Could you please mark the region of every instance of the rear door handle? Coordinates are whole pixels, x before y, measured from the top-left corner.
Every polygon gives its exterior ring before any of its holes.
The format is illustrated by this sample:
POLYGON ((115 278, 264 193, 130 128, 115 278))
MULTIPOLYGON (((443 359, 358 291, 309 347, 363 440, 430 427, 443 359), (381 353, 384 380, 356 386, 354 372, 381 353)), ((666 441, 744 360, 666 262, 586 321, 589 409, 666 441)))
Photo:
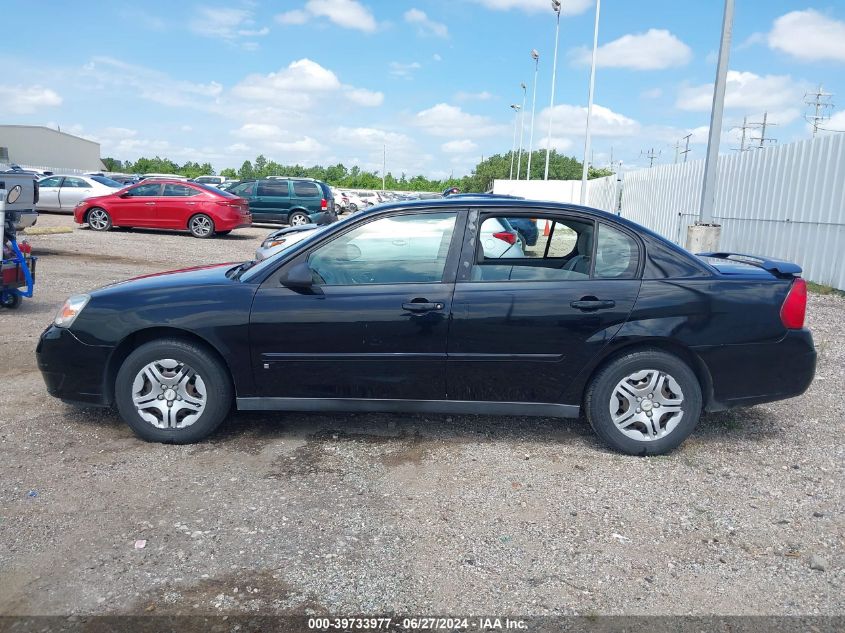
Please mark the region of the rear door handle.
POLYGON ((615 307, 615 300, 580 299, 582 300, 571 301, 570 306, 573 308, 584 311, 590 311, 604 309, 609 309, 615 307))
POLYGON ((145 205, 154 205, 157 203, 153 202, 146 202, 145 205))
POLYGON ((402 303, 402 308, 407 311, 419 313, 442 310, 444 307, 443 303, 420 301, 413 301, 409 302, 402 303))

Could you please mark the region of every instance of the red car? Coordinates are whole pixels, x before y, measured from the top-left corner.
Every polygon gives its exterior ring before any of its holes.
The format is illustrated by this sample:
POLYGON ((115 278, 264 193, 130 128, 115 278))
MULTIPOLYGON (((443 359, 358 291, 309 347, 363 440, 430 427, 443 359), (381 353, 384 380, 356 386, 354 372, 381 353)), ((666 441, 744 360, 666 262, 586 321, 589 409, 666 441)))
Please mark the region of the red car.
POLYGON ((157 180, 142 182, 109 195, 87 198, 76 205, 74 212, 75 223, 86 224, 93 230, 106 231, 115 226, 186 230, 196 237, 201 238, 227 234, 234 229, 251 225, 252 219, 247 200, 211 186, 176 180, 157 180))

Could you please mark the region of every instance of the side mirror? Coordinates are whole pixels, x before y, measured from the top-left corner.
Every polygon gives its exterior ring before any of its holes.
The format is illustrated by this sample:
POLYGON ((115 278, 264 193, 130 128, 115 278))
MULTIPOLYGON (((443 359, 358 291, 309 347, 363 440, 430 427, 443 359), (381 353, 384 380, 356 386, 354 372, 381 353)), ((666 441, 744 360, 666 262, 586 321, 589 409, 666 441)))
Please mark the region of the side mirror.
POLYGON ((119 198, 124 199, 130 197, 130 194, 127 192, 120 194, 119 198))
POLYGON ((282 274, 280 281, 282 285, 295 290, 310 289, 313 285, 313 273, 306 260, 294 265, 282 274))

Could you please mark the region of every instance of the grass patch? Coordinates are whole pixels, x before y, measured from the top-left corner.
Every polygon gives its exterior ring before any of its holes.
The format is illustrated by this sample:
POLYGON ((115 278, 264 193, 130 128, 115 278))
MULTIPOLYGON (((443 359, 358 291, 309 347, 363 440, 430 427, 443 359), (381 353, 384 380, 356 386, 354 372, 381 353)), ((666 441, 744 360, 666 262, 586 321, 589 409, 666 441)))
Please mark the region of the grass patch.
POLYGON ((845 291, 828 286, 807 281, 807 285, 808 291, 816 294, 825 295, 832 295, 841 297, 845 297, 845 291))
POLYGON ((29 227, 20 232, 27 236, 72 233, 73 229, 69 227, 29 227))

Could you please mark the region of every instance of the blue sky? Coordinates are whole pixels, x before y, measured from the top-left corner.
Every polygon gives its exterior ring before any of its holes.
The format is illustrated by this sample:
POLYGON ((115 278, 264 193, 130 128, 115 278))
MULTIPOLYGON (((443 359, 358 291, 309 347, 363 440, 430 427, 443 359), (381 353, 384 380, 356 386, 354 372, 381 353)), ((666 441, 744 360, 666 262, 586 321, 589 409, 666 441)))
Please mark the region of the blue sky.
MULTIPOLYGON (((3 65, 7 83, 0 87, 0 122, 56 126, 101 142, 103 155, 124 159, 155 155, 235 167, 260 153, 281 163, 327 164, 337 162, 380 170, 385 144, 389 172, 437 176, 465 175, 481 157, 510 150, 515 122, 509 104, 522 102, 521 82, 528 84, 524 145, 529 146, 533 73, 532 47, 540 52, 534 147, 546 147, 555 20, 548 0, 336 0, 185 2, 148 1, 143 3, 95 2, 85 6, 55 2, 37 19, 25 2, 4 7, 7 23, 22 26, 4 30, 3 65)), ((613 156, 628 169, 648 163, 640 152, 651 149, 661 152, 658 162, 673 162, 675 141, 692 132, 690 160, 704 155, 723 4, 720 0, 603 0, 594 117, 593 161, 601 167, 613 156)), ((743 115, 756 122, 768 110, 772 137, 783 143, 810 137, 803 96, 820 83, 835 97, 828 128, 845 130, 845 4, 840 0, 737 0, 722 152, 737 147, 743 115)), ((552 138, 552 147, 581 158, 589 70, 586 60, 593 39, 594 0, 564 0, 552 138)))

